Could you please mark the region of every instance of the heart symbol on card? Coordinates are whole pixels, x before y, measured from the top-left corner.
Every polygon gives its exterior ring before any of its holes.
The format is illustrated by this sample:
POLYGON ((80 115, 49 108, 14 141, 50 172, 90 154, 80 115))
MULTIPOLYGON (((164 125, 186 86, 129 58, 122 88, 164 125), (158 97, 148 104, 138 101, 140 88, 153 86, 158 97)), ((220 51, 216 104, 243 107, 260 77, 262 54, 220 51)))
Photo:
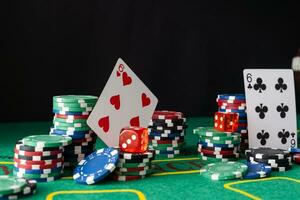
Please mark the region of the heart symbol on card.
POLYGON ((130 121, 130 125, 133 126, 138 126, 139 128, 140 125, 139 116, 135 116, 137 117, 133 117, 130 121))
POLYGON ((123 82, 123 86, 130 85, 132 82, 132 80, 130 76, 125 72, 123 72, 122 76, 123 82))
POLYGON ((119 110, 120 106, 120 95, 114 95, 116 96, 112 96, 110 99, 110 102, 113 106, 114 104, 115 109, 118 110, 119 110))
POLYGON ((116 74, 118 78, 121 74, 118 70, 116 73, 116 74))
POLYGON ((100 118, 98 122, 99 127, 102 128, 105 133, 107 133, 110 127, 109 126, 109 116, 105 116, 107 117, 100 118))
POLYGON ((151 102, 150 98, 146 96, 148 95, 144 94, 146 93, 142 93, 141 97, 142 103, 142 107, 148 106, 151 102))

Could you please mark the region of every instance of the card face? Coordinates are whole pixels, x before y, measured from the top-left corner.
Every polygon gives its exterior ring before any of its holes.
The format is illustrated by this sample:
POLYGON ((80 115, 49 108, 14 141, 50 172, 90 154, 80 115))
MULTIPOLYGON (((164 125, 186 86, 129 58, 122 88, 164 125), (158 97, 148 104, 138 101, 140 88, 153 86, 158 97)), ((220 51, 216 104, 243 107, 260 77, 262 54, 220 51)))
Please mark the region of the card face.
POLYGON ((103 141, 107 145, 111 147, 117 147, 119 144, 119 136, 121 129, 127 126, 134 126, 147 127, 149 123, 158 102, 157 98, 154 95, 126 64, 123 60, 119 58, 96 104, 87 121, 88 124, 91 128, 103 141))
POLYGON ((293 71, 288 69, 246 69, 243 71, 244 81, 244 85, 246 97, 248 127, 249 147, 269 147, 285 149, 297 146, 297 129, 295 95, 293 71))

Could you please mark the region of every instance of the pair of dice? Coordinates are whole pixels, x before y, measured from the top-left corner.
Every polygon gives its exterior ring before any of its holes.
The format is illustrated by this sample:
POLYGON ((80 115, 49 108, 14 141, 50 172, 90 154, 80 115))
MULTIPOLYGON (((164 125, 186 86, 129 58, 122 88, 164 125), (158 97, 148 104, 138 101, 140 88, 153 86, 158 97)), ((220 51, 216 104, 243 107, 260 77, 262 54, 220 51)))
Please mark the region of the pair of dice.
POLYGON ((148 150, 148 130, 147 128, 131 126, 122 129, 119 138, 119 145, 120 149, 122 152, 133 153, 142 153, 148 150))
POLYGON ((238 128, 239 122, 239 115, 236 113, 217 112, 216 112, 215 114, 214 121, 214 128, 217 130, 227 132, 236 132, 238 128))

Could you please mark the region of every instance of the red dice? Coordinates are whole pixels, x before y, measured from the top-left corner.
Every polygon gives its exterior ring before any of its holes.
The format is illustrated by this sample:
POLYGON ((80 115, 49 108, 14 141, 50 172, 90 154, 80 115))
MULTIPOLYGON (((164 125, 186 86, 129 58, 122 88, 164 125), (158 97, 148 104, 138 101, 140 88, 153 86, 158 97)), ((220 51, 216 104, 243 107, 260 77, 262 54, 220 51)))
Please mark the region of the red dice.
POLYGON ((142 153, 148 150, 148 130, 147 128, 131 126, 129 127, 123 128, 121 131, 119 139, 119 144, 121 151, 131 153, 142 153))
POLYGON ((214 128, 220 131, 229 132, 233 132, 237 131, 238 127, 238 125, 239 117, 237 113, 220 112, 216 112, 215 114, 214 121, 214 128))

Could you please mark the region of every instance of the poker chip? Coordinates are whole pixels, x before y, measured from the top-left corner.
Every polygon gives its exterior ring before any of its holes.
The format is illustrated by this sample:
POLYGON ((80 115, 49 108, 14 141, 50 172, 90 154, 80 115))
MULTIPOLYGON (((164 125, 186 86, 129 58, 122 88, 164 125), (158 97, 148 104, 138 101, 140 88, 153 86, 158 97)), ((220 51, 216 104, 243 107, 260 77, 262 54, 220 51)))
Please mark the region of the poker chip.
POLYGON ((38 182, 51 182, 59 179, 63 176, 62 175, 58 175, 58 176, 49 177, 45 178, 33 178, 30 180, 34 180, 38 182))
POLYGON ((185 144, 185 142, 177 143, 165 144, 161 144, 149 142, 149 147, 153 147, 151 148, 160 150, 160 148, 163 148, 164 149, 169 147, 174 148, 183 148, 185 144))
POLYGON ((63 111, 55 109, 53 109, 52 112, 56 114, 65 115, 89 115, 90 113, 89 111, 85 111, 81 112, 77 111, 79 112, 65 111, 63 111))
POLYGON ((293 161, 296 163, 300 164, 300 153, 297 153, 293 154, 293 161))
POLYGON ((49 156, 56 156, 62 153, 63 152, 62 150, 48 151, 35 151, 37 152, 28 151, 18 150, 16 147, 14 150, 14 153, 19 155, 26 156, 38 156, 42 157, 49 156))
POLYGON ((238 104, 242 103, 246 103, 246 101, 244 100, 233 100, 229 99, 231 100, 223 99, 216 98, 216 101, 218 104, 223 103, 238 104))
POLYGON ((203 154, 216 155, 232 155, 237 154, 237 151, 227 150, 216 151, 203 148, 198 148, 198 152, 202 152, 203 154))
POLYGON ((83 160, 80 161, 74 171, 73 178, 77 183, 86 184, 93 184, 100 181, 113 172, 113 171, 116 167, 119 158, 118 151, 112 148, 104 148, 98 150, 94 152, 88 156, 83 160))
POLYGON ((28 179, 32 180, 31 179, 47 178, 54 177, 62 175, 62 172, 58 171, 59 172, 54 172, 42 174, 31 174, 20 172, 18 172, 14 171, 13 173, 16 177, 20 177, 28 179))
POLYGON ((31 160, 26 160, 14 158, 14 162, 19 163, 17 164, 32 165, 48 165, 55 164, 61 162, 63 162, 63 158, 56 159, 50 160, 41 160, 37 161, 31 160))
POLYGON ((49 160, 62 158, 63 154, 64 153, 60 153, 56 155, 42 156, 26 156, 20 155, 16 153, 14 154, 14 158, 18 159, 27 160, 39 161, 44 160, 49 160))
POLYGON ((62 172, 62 169, 64 168, 60 167, 56 168, 42 169, 37 169, 29 170, 15 167, 13 168, 14 172, 20 172, 24 174, 47 174, 55 172, 62 172))
POLYGON ((173 155, 177 154, 180 154, 180 150, 155 150, 155 154, 157 155, 166 154, 175 154, 173 155))
POLYGON ((71 143, 72 138, 68 137, 64 137, 55 135, 31 135, 33 136, 28 136, 22 139, 23 144, 30 146, 41 147, 55 147, 66 146, 71 143))
POLYGON ((148 138, 151 140, 161 141, 168 140, 166 141, 173 140, 173 141, 180 140, 184 140, 184 136, 174 137, 167 136, 169 137, 154 136, 148 135, 148 138))
POLYGON ((158 130, 150 127, 149 129, 148 127, 148 132, 151 133, 152 132, 164 134, 168 134, 175 133, 179 134, 183 132, 183 130, 172 130, 168 129, 164 130, 158 130))
POLYGON ((19 178, 5 175, 1 175, 0 178, 0 195, 5 195, 14 194, 20 192, 26 185, 27 184, 26 179, 22 178, 19 178))
POLYGON ((184 142, 184 140, 161 140, 149 139, 149 144, 180 144, 184 142))
POLYGON ((236 144, 220 144, 205 142, 200 140, 199 143, 200 144, 204 147, 213 147, 228 148, 233 148, 239 146, 236 144))
POLYGON ((200 136, 215 137, 228 137, 232 135, 232 133, 230 132, 225 132, 219 131, 215 129, 212 127, 198 127, 194 129, 193 128, 193 133, 200 136))
POLYGON ((293 154, 296 153, 300 153, 300 148, 289 148, 289 152, 293 154))
POLYGON ((206 164, 209 163, 225 162, 237 160, 234 158, 217 158, 204 156, 200 154, 197 156, 201 159, 199 160, 205 161, 206 164))
POLYGON ((47 152, 58 151, 62 151, 63 149, 63 147, 62 146, 58 147, 39 147, 24 145, 22 142, 22 140, 20 140, 16 143, 15 148, 16 149, 21 151, 25 151, 29 154, 28 152, 33 152, 34 155, 36 151, 37 152, 44 152, 42 153, 47 152))
POLYGON ((172 138, 181 137, 185 136, 185 132, 177 133, 159 133, 152 131, 147 134, 151 137, 155 137, 168 138, 172 138))
POLYGON ((54 125, 53 128, 56 129, 68 131, 72 132, 77 131, 89 131, 90 129, 90 127, 86 126, 82 127, 78 127, 62 126, 54 125))
POLYGON ((145 177, 144 175, 140 176, 126 176, 118 175, 114 175, 110 177, 114 180, 121 181, 126 181, 137 180, 144 179, 145 177))
POLYGON ((117 162, 122 163, 149 163, 150 161, 150 159, 148 158, 141 158, 129 159, 119 158, 119 161, 117 162))
POLYGON ((216 97, 219 99, 228 100, 245 100, 245 95, 243 94, 220 94, 216 97))
POLYGON ((268 165, 263 163, 251 162, 247 162, 248 170, 246 174, 244 176, 245 179, 257 179, 266 177, 270 175, 272 170, 271 166, 268 165))
POLYGON ((78 104, 87 103, 96 103, 98 99, 98 97, 89 95, 63 95, 61 96, 54 96, 53 99, 53 103, 80 103, 78 104))
POLYGON ((122 163, 118 162, 117 165, 117 167, 122 168, 134 168, 145 167, 149 166, 148 167, 152 164, 150 162, 146 163, 122 163))
POLYGON ((16 162, 15 161, 14 166, 17 168, 29 170, 34 170, 38 169, 39 170, 46 169, 50 169, 60 167, 63 165, 63 162, 58 162, 53 164, 45 165, 37 165, 23 164, 16 162))
POLYGON ((131 168, 127 167, 129 168, 123 167, 118 167, 114 170, 121 172, 136 172, 148 170, 151 168, 148 166, 144 166, 146 167, 135 167, 131 168))
POLYGON ((152 119, 182 119, 183 117, 183 113, 174 111, 168 111, 165 110, 161 111, 154 111, 154 113, 152 117, 152 119))
MULTIPOLYGON (((18 199, 24 197, 30 196, 36 193, 37 186, 37 182, 33 180, 26 180, 26 184, 24 188, 21 189, 21 191, 15 193, 15 192, 8 194, 4 195, 0 194, 0 200, 5 200, 18 199)), ((0 183, 1 185, 1 180, 0 183)), ((6 183, 9 184, 11 183, 6 183)), ((1 192, 1 188, 0 190, 1 192)))
POLYGON ((246 173, 248 168, 245 164, 237 162, 229 161, 230 162, 225 162, 211 163, 204 166, 201 170, 201 175, 208 178, 212 180, 229 180, 242 178, 245 173, 246 173))
POLYGON ((55 118, 70 120, 84 119, 86 120, 89 116, 89 114, 85 115, 67 115, 59 114, 55 114, 54 117, 55 118))
POLYGON ((150 159, 154 157, 154 153, 151 151, 149 151, 141 153, 129 153, 121 152, 120 150, 119 155, 119 157, 123 159, 131 160, 134 159, 150 159))
POLYGON ((168 126, 168 125, 171 126, 185 124, 186 126, 185 121, 186 123, 186 118, 182 117, 183 118, 166 119, 156 119, 158 118, 154 119, 152 118, 150 121, 149 126, 156 126, 154 125, 165 126, 163 125, 168 126))

